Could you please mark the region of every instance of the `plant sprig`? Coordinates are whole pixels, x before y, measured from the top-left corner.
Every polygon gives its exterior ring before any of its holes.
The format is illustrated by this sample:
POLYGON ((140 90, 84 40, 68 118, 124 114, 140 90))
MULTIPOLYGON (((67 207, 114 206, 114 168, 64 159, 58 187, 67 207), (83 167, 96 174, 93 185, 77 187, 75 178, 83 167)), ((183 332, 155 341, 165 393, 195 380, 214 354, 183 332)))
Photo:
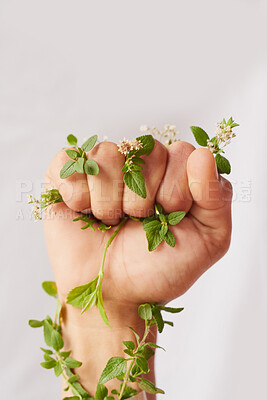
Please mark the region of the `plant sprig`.
POLYGON ((164 240, 169 246, 174 247, 175 245, 175 238, 173 234, 168 227, 171 225, 178 225, 187 213, 183 211, 178 211, 167 214, 164 212, 163 207, 159 204, 155 204, 155 212, 153 216, 143 219, 143 227, 145 231, 148 244, 148 250, 153 252, 164 240))
POLYGON ((93 399, 81 385, 79 382, 79 376, 71 371, 79 367, 83 364, 70 356, 72 351, 63 351, 64 344, 61 332, 61 321, 60 317, 61 307, 57 294, 57 287, 55 282, 45 281, 42 286, 46 293, 56 299, 56 310, 54 320, 49 316, 42 320, 29 320, 29 325, 33 328, 43 327, 44 337, 45 342, 49 349, 42 348, 44 360, 40 365, 46 369, 54 369, 54 372, 57 377, 62 376, 66 383, 65 391, 72 390, 74 396, 64 398, 63 400, 70 399, 74 400, 93 399))
POLYGON ((118 151, 126 156, 125 163, 121 171, 124 173, 124 181, 127 187, 142 198, 146 198, 147 195, 144 176, 141 172, 143 168, 142 166, 146 162, 140 157, 145 155, 148 156, 152 151, 155 145, 155 141, 152 135, 145 135, 138 137, 131 142, 125 139, 118 146, 118 151))
POLYGON ((154 349, 158 348, 166 350, 152 342, 147 342, 147 338, 153 325, 156 325, 159 333, 163 331, 165 324, 174 326, 172 322, 163 320, 162 311, 173 313, 180 313, 184 308, 173 308, 154 303, 147 303, 139 306, 138 311, 139 316, 145 321, 145 328, 142 340, 134 329, 130 327, 134 334, 136 339, 136 344, 132 341, 124 341, 122 342, 125 347, 123 351, 129 357, 113 357, 109 359, 100 377, 96 393, 97 400, 120 400, 129 398, 137 394, 137 391, 129 386, 128 383, 136 383, 140 389, 150 394, 164 394, 163 390, 157 387, 150 381, 142 377, 150 372, 148 360, 155 355, 154 349), (116 378, 121 381, 120 390, 114 389, 110 392, 115 396, 106 397, 108 393, 107 388, 103 385, 107 382, 116 378))
POLYGON ((230 143, 231 139, 237 135, 231 131, 232 129, 239 126, 239 124, 235 123, 231 116, 226 123, 225 117, 221 122, 217 123, 216 135, 210 139, 208 134, 201 128, 196 126, 191 126, 190 128, 194 136, 197 143, 202 147, 206 147, 215 155, 215 159, 217 167, 218 173, 223 174, 230 174, 231 170, 231 166, 229 161, 225 157, 220 154, 224 152, 223 148, 230 143))
POLYGON ((78 146, 78 141, 76 137, 72 134, 67 137, 68 143, 76 149, 65 149, 66 154, 71 158, 65 163, 60 172, 60 178, 64 180, 76 172, 80 173, 84 173, 84 172, 88 175, 97 175, 99 172, 99 167, 97 163, 92 159, 87 159, 86 152, 88 152, 95 146, 97 139, 97 135, 94 135, 85 141, 81 147, 78 146))

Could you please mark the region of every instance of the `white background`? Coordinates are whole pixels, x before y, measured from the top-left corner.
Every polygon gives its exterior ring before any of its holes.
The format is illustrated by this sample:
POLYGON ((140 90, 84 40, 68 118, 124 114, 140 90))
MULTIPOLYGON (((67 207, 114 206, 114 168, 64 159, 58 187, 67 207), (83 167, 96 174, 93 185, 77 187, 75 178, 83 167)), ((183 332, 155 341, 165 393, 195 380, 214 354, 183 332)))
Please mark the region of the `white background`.
POLYGON ((28 318, 40 318, 53 311, 54 304, 40 288, 42 280, 53 279, 43 239, 42 225, 30 222, 30 209, 25 205, 27 192, 32 189, 35 194, 39 194, 45 169, 53 155, 64 145, 67 134, 75 132, 81 140, 94 132, 115 141, 123 137, 136 137, 141 123, 161 127, 166 123, 176 124, 181 139, 193 142, 189 129, 189 125, 199 125, 212 133, 216 122, 231 115, 241 124, 237 137, 226 151, 233 171, 230 177, 235 189, 233 208, 233 238, 229 253, 200 279, 187 293, 172 304, 185 307, 183 313, 174 317, 176 327, 166 329, 158 342, 169 350, 156 356, 157 384, 166 390, 166 400, 263 400, 267 398, 267 349, 266 194, 267 72, 266 29, 267 1, 254 0, 232 1, 112 0, 107 1, 71 0, 0 0, 0 124, 1 146, 1 276, 0 284, 1 338, 1 398, 12 400, 59 399, 59 383, 53 374, 40 368, 42 335, 41 330, 31 330, 27 324, 28 318), (251 184, 248 195, 245 188, 251 184))

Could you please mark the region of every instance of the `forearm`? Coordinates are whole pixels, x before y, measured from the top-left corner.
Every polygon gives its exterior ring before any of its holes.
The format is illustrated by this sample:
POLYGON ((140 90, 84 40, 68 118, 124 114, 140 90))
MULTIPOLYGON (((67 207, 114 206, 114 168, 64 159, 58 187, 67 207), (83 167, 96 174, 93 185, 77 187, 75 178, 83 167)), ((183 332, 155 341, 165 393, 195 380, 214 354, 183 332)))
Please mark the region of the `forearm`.
MULTIPOLYGON (((144 334, 145 326, 144 320, 140 319, 138 315, 137 306, 133 305, 131 307, 116 303, 108 303, 106 309, 111 327, 106 326, 100 316, 97 308, 94 308, 81 315, 80 310, 76 309, 69 305, 63 305, 62 314, 62 332, 65 346, 65 350, 72 350, 72 356, 83 363, 77 372, 80 377, 80 382, 85 389, 92 395, 94 395, 101 374, 106 365, 107 361, 112 357, 117 356, 125 357, 123 341, 133 341, 136 345, 136 339, 129 326, 135 329, 138 334, 142 338, 144 334)), ((119 389, 121 383, 115 379, 104 384, 109 390, 114 389, 119 389)), ((154 382, 154 359, 149 359, 149 365, 151 372, 145 377, 154 382)), ((146 341, 156 341, 156 329, 152 327, 146 341)), ((148 395, 147 400, 155 400, 155 395, 148 395)), ((136 384, 133 384, 134 389, 139 390, 136 384)))

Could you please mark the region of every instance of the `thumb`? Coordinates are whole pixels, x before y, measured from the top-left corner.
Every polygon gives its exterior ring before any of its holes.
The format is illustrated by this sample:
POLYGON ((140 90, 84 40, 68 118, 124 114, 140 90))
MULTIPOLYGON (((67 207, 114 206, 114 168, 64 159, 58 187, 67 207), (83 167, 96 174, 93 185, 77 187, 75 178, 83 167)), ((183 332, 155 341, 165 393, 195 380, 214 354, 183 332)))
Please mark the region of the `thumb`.
POLYGON ((190 210, 190 214, 204 227, 212 228, 225 233, 230 237, 231 227, 231 210, 232 188, 231 183, 218 174, 215 160, 209 149, 197 149, 191 153, 188 159, 187 166, 188 183, 193 199, 192 207, 190 210))

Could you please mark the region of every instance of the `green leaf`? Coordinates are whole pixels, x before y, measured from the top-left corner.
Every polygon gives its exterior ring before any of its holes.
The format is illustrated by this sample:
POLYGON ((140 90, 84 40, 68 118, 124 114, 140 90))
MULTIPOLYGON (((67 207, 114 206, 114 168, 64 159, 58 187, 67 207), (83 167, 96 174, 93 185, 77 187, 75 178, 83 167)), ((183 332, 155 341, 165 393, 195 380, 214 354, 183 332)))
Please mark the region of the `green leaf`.
POLYGON ((134 156, 132 159, 132 162, 135 164, 143 164, 144 166, 145 162, 142 158, 134 156))
POLYGON ((97 292, 95 291, 93 292, 87 296, 85 298, 82 305, 82 313, 83 313, 91 308, 95 305, 96 305, 97 301, 97 292))
POLYGON ((164 348, 156 344, 151 342, 148 342, 146 343, 149 347, 157 349, 158 347, 158 349, 162 349, 162 350, 166 351, 164 348))
POLYGON ((71 159, 76 160, 79 155, 79 153, 75 150, 70 149, 66 149, 65 151, 66 153, 71 159))
POLYGON ((164 237, 165 242, 170 246, 173 247, 175 246, 175 238, 173 234, 169 229, 167 233, 164 237))
POLYGON ((146 232, 146 236, 148 243, 148 250, 151 251, 155 250, 161 243, 163 240, 158 231, 155 231, 151 232, 146 232))
POLYGON ((76 360, 70 357, 67 357, 64 361, 67 367, 73 369, 73 368, 77 368, 81 366, 82 364, 82 362, 76 360))
POLYGON ((156 215, 160 215, 160 214, 164 215, 164 211, 162 206, 159 204, 155 204, 155 213, 156 215))
POLYGON ((143 357, 147 360, 148 360, 152 357, 153 357, 155 353, 152 349, 152 348, 149 347, 145 347, 142 353, 143 357))
POLYGON ((54 368, 54 372, 56 376, 57 377, 61 375, 63 371, 61 366, 59 362, 57 362, 54 368))
POLYGON ((64 345, 62 337, 60 333, 51 326, 47 320, 45 320, 44 323, 44 338, 47 345, 54 348, 57 351, 59 351, 63 346, 64 345))
POLYGON ((159 220, 155 219, 151 221, 147 221, 147 219, 146 219, 142 222, 144 230, 147 232, 154 232, 155 230, 159 231, 161 228, 161 224, 159 220))
POLYGON ((37 320, 29 320, 28 322, 31 327, 34 328, 42 327, 44 324, 44 320, 41 321, 37 320))
POLYGON ((84 165, 84 170, 87 175, 98 175, 99 173, 99 167, 97 163, 92 159, 90 159, 86 161, 84 165))
POLYGON ((186 213, 183 211, 176 211, 178 212, 174 212, 170 213, 167 217, 168 221, 168 224, 172 225, 176 225, 185 217, 186 213))
POLYGON ((183 308, 178 308, 166 307, 162 305, 158 304, 157 303, 157 307, 161 310, 166 311, 164 312, 175 313, 179 313, 185 309, 183 308))
POLYGON ((39 348, 45 353, 49 355, 52 355, 53 353, 54 352, 48 349, 45 349, 41 347, 39 348))
POLYGON ((127 362, 124 358, 120 357, 112 357, 107 363, 107 364, 101 375, 100 380, 99 378, 99 383, 102 384, 108 381, 117 377, 125 374, 126 372, 127 362))
POLYGON ((111 229, 111 225, 108 225, 110 226, 104 224, 103 222, 99 221, 99 225, 98 230, 99 230, 103 232, 107 232, 105 231, 111 229))
POLYGON ((165 394, 165 393, 162 389, 156 388, 154 384, 151 382, 143 378, 141 378, 141 382, 138 382, 138 384, 141 390, 143 390, 148 393, 151 394, 156 394, 158 393, 165 394))
POLYGON ((71 353, 71 351, 66 351, 68 352, 60 352, 60 356, 64 358, 63 359, 67 358, 67 356, 68 358, 71 353))
POLYGON ((236 123, 232 123, 231 126, 232 130, 234 127, 240 126, 240 125, 236 123))
POLYGON ((57 297, 57 287, 55 282, 51 281, 45 281, 42 283, 42 287, 45 292, 49 295, 55 297, 57 297))
POLYGON ((136 331, 131 327, 128 328, 131 329, 131 330, 134 334, 136 338, 138 345, 140 341, 140 337, 136 331))
POLYGON ((76 146, 77 144, 77 139, 74 135, 70 134, 71 135, 68 135, 67 139, 68 143, 72 146, 76 146))
POLYGON ((149 369, 148 362, 145 358, 141 356, 136 359, 136 363, 137 365, 145 374, 148 373, 149 369))
POLYGON ((159 232, 159 233, 162 239, 164 239, 164 238, 168 231, 168 227, 167 224, 163 224, 162 226, 161 224, 161 228, 159 232))
POLYGON ((80 378, 79 375, 75 375, 71 376, 68 380, 68 383, 72 384, 73 383, 79 381, 80 378))
POLYGON ((152 135, 145 135, 135 138, 140 141, 142 142, 143 147, 135 153, 138 157, 142 155, 149 155, 152 151, 154 147, 155 143, 155 141, 152 135))
POLYGON ((44 360, 47 361, 55 361, 55 359, 51 357, 51 356, 46 353, 44 353, 44 360))
POLYGON ((162 321, 165 322, 163 323, 172 327, 174 326, 174 323, 171 321, 164 321, 166 320, 162 321))
POLYGON ((231 170, 231 166, 229 162, 226 158, 219 154, 218 153, 215 157, 215 160, 217 165, 218 173, 221 174, 230 174, 231 170))
POLYGON ((77 173, 81 173, 81 175, 84 171, 84 161, 85 161, 83 157, 79 157, 77 161, 75 163, 75 170, 77 173))
POLYGON ((63 400, 80 400, 80 397, 76 396, 73 396, 69 397, 64 397, 63 400))
POLYGON ((98 278, 97 276, 94 280, 86 284, 79 286, 76 287, 69 292, 67 296, 67 304, 71 304, 73 306, 77 308, 81 308, 83 304, 85 298, 95 290, 98 278))
POLYGON ((98 297, 97 301, 98 301, 97 303, 100 314, 104 322, 110 327, 110 326, 107 315, 106 314, 103 301, 102 292, 102 284, 103 276, 102 279, 99 285, 98 297))
POLYGON ((122 342, 126 348, 132 351, 135 349, 135 345, 133 341, 122 341, 122 342))
POLYGON ((152 318, 152 312, 151 305, 147 303, 145 304, 140 305, 138 309, 138 313, 140 317, 141 318, 145 320, 151 320, 152 318))
POLYGON ((46 369, 51 369, 55 367, 56 365, 56 361, 54 360, 50 360, 52 361, 47 361, 40 363, 41 366, 46 369))
POLYGON ((152 313, 157 325, 158 331, 160 334, 163 330, 164 328, 164 323, 160 310, 156 307, 158 306, 154 306, 153 308, 152 306, 152 313))
POLYGON ((128 188, 138 195, 143 198, 146 198, 147 194, 146 193, 145 181, 144 177, 140 171, 133 171, 131 172, 126 172, 124 176, 124 181, 128 188))
POLYGON ((75 161, 69 160, 64 164, 60 172, 60 177, 61 179, 65 179, 75 173, 75 161))
POLYGON ((85 152, 89 152, 95 145, 98 137, 97 135, 94 135, 92 136, 84 142, 82 146, 81 145, 81 149, 85 152))
POLYGON ((102 384, 99 384, 98 382, 97 389, 95 395, 95 400, 104 400, 107 395, 108 395, 108 391, 106 387, 102 384))
MULTIPOLYGON (((137 395, 139 393, 136 390, 127 385, 126 386, 124 390, 123 395, 121 399, 124 400, 132 397, 137 395)), ((121 384, 121 388, 122 390, 122 386, 121 384)), ((113 393, 116 394, 118 393, 113 393)))
POLYGON ((194 136, 197 143, 201 146, 207 147, 207 140, 209 140, 209 136, 208 135, 202 128, 194 126, 191 126, 190 128, 194 136))

